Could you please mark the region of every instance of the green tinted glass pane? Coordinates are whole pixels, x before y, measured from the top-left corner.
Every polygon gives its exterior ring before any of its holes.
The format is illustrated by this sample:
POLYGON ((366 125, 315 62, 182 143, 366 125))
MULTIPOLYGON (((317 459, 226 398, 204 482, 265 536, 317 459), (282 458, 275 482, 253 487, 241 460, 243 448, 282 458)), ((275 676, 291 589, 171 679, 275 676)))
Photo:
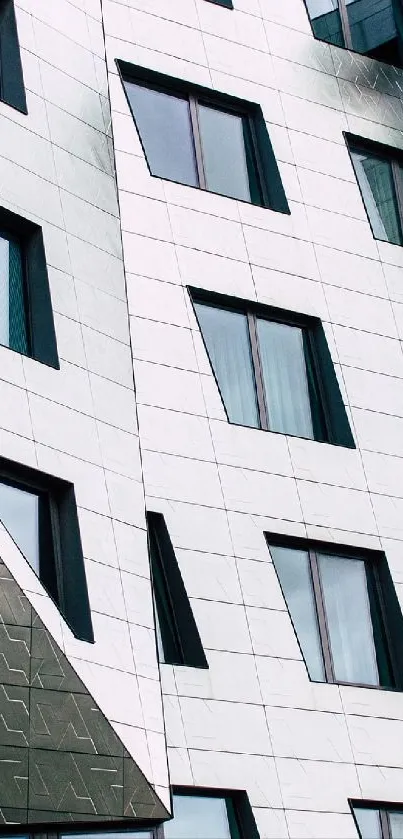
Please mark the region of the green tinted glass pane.
POLYGON ((390 161, 364 152, 352 151, 352 158, 357 178, 366 210, 369 218, 374 237, 378 239, 396 244, 403 244, 402 230, 400 221, 390 161))
POLYGON ((377 51, 381 46, 394 40, 397 36, 397 32, 392 0, 346 0, 347 12, 351 33, 353 49, 361 53, 371 53, 377 51))
POLYGON ((325 675, 311 576, 307 551, 290 549, 271 545, 270 550, 282 589, 310 676, 314 681, 325 681, 325 675))
POLYGON ((26 319, 24 297, 24 282, 21 249, 17 242, 0 233, 0 343, 26 355, 28 349, 26 319))
POLYGON ((360 832, 360 839, 382 839, 382 834, 380 821, 379 810, 374 809, 355 807, 354 809, 354 813, 360 832))
POLYGON ((342 30, 341 20, 337 0, 307 0, 307 6, 313 29, 315 35, 318 39, 340 46, 344 46, 344 38, 342 30))
POLYGON ((244 138, 243 117, 238 115, 221 111, 201 104, 198 110, 204 168, 207 188, 212 191, 231 197, 247 201, 251 200, 248 169, 244 138))

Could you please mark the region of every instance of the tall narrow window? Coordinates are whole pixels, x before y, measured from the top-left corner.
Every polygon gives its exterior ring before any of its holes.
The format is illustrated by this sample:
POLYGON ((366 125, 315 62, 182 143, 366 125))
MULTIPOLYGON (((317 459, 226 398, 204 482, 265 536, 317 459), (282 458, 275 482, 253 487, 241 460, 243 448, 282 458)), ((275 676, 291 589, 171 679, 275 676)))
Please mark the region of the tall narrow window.
POLYGON ((160 660, 164 663, 204 668, 208 666, 197 628, 164 518, 160 513, 148 512, 147 517, 149 545, 156 623, 157 646, 160 660))
POLYGON ((385 805, 378 807, 370 804, 363 806, 361 802, 357 802, 353 807, 353 812, 359 831, 360 839, 403 839, 403 808, 392 808, 385 805))
POLYGON ((359 556, 338 555, 309 547, 303 550, 269 543, 271 554, 309 673, 312 680, 375 686, 392 687, 396 686, 396 676, 387 631, 386 618, 380 581, 376 563, 359 556))
POLYGON ((402 29, 403 21, 400 0, 305 0, 314 33, 317 38, 397 66, 403 66, 403 34, 402 29))
POLYGON ((17 30, 14 6, 14 0, 0 0, 0 99, 15 108, 26 113, 26 100, 17 30))
POLYGON ((20 353, 31 356, 39 361, 53 367, 58 368, 59 364, 45 253, 41 228, 29 221, 3 208, 0 208, 0 344, 20 353))
POLYGON ((396 151, 395 155, 391 149, 389 155, 371 145, 360 148, 352 143, 350 147, 352 161, 364 204, 374 237, 378 239, 399 245, 403 245, 403 165, 396 151))
POLYGON ((289 209, 261 110, 258 106, 165 77, 120 63, 125 78, 124 85, 150 171, 152 175, 287 213, 289 209))
POLYGON ((354 445, 335 376, 330 362, 324 371, 324 357, 329 362, 329 355, 320 326, 291 315, 269 309, 266 317, 261 307, 222 308, 219 304, 202 302, 196 295, 194 304, 197 317, 228 417, 231 422, 307 438, 347 445, 354 445), (333 415, 337 413, 339 422, 335 422, 333 415))
POLYGON ((1 459, 0 464, 0 520, 66 619, 75 635, 83 640, 93 641, 92 628, 82 550, 73 485, 19 465, 1 459))

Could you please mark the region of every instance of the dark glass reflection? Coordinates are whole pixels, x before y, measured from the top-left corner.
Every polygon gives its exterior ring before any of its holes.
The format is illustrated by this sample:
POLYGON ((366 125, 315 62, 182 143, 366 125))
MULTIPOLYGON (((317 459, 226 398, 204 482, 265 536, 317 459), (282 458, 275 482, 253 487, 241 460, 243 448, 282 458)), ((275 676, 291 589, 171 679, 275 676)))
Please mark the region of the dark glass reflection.
POLYGON ((19 244, 6 234, 0 231, 0 344, 7 346, 19 352, 27 354, 27 335, 24 297, 23 274, 21 250, 19 244))
POLYGON ((313 29, 315 35, 318 39, 340 46, 345 46, 338 4, 338 0, 307 0, 307 6, 313 29))
POLYGON ((153 175, 197 187, 198 181, 188 100, 166 93, 126 81, 125 86, 149 166, 153 175))
MULTIPOLYGON (((402 229, 399 214, 395 187, 393 178, 391 161, 368 153, 352 150, 352 156, 353 164, 374 237, 378 239, 396 244, 403 244, 402 229)), ((402 177, 401 169, 399 168, 400 177, 402 177)))
POLYGON ((358 52, 368 54, 376 58, 388 60, 387 44, 391 45, 393 51, 394 43, 397 38, 397 31, 392 0, 346 0, 347 11, 351 34, 352 48, 358 52))

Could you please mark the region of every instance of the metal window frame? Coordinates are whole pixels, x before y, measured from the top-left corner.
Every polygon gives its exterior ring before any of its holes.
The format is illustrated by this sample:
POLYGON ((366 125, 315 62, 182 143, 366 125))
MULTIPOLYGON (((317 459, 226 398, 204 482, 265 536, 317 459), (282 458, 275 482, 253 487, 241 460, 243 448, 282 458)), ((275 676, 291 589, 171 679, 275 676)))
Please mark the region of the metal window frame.
MULTIPOLYGON (((363 683, 341 681, 336 678, 331 647, 330 633, 328 625, 323 588, 319 568, 318 556, 325 552, 309 546, 305 548, 307 554, 311 576, 313 594, 325 674, 327 684, 341 684, 380 689, 384 687, 380 684, 375 685, 363 683)), ((385 630, 387 649, 390 660, 391 674, 395 688, 396 678, 393 657, 390 653, 390 639, 387 630, 387 623, 385 619, 385 610, 375 563, 370 563, 375 573, 375 594, 378 601, 382 623, 385 630)), ((366 570, 370 561, 364 556, 350 556, 346 553, 331 552, 335 557, 358 559, 364 563, 366 570)), ((375 652, 376 650, 376 642, 374 638, 375 652)))
POLYGON ((397 148, 382 146, 371 141, 365 142, 365 139, 355 141, 354 138, 350 139, 348 134, 344 133, 345 138, 353 169, 373 238, 399 247, 403 247, 403 163, 399 162, 402 159, 397 148), (353 157, 353 153, 364 154, 384 161, 390 164, 395 197, 395 204, 396 212, 400 228, 402 243, 392 242, 382 239, 378 239, 374 234, 368 210, 358 179, 355 168, 353 157))

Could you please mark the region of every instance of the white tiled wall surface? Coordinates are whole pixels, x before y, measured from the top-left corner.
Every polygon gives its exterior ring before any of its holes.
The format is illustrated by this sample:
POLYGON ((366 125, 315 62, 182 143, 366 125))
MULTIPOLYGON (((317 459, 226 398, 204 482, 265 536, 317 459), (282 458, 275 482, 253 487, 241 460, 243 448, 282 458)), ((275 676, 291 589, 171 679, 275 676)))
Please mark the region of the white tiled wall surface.
POLYGON ((163 690, 170 784, 247 789, 262 839, 352 839, 357 836, 348 798, 403 801, 403 695, 384 691, 310 683, 264 540, 263 530, 385 550, 400 597, 403 589, 403 249, 372 238, 343 135, 346 130, 403 149, 403 72, 314 40, 302 0, 234 0, 234 11, 196 0, 15 0, 29 112, 26 118, 0 102, 1 204, 43 225, 61 367, 57 372, 0 347, 0 454, 75 482, 96 642, 93 648, 73 638, 23 562, 15 573, 131 752, 165 800, 168 781, 160 686, 163 690), (228 424, 188 296, 188 284, 321 317, 357 446, 354 451, 228 424), (117 72, 117 58, 262 105, 291 211, 289 216, 151 177, 117 72), (148 508, 164 513, 209 663, 207 671, 157 665, 145 532, 144 491, 148 508))

